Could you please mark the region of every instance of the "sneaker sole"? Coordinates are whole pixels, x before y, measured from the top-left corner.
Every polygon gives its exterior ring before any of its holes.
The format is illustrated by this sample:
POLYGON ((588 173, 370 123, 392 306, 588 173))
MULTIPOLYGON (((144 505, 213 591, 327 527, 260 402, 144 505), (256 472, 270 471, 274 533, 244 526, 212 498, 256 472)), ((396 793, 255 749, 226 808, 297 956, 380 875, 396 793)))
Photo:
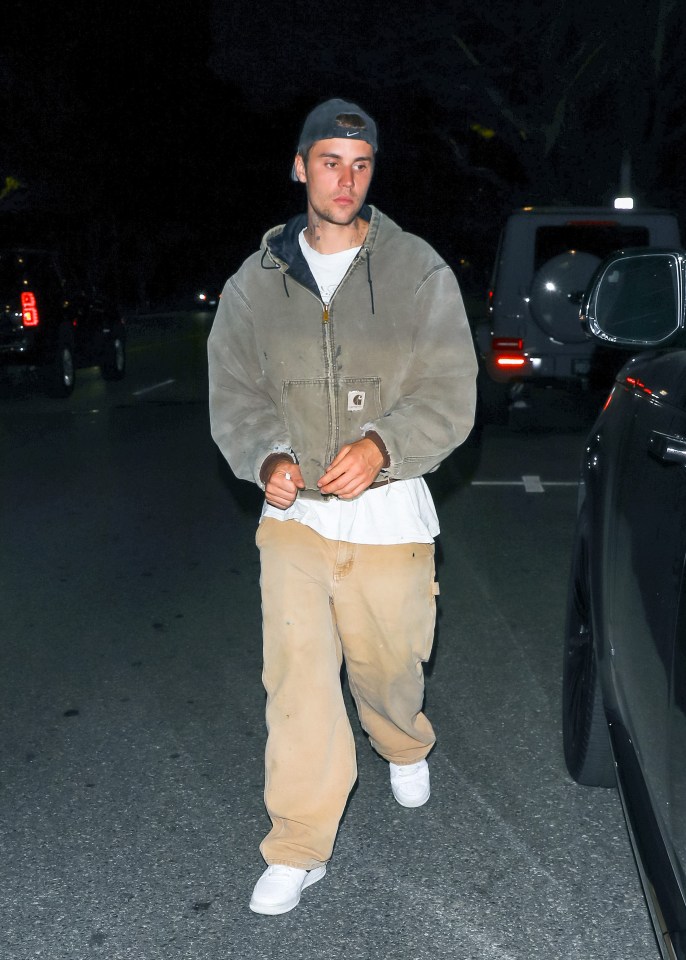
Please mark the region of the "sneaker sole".
POLYGON ((414 808, 419 807, 427 803, 430 797, 430 791, 424 796, 417 798, 413 798, 410 800, 406 800, 402 799, 393 791, 396 800, 398 804, 406 808, 414 808))
POLYGON ((326 872, 326 866, 311 869, 307 874, 302 886, 296 897, 292 900, 277 904, 265 904, 251 899, 249 906, 252 911, 264 915, 280 915, 288 912, 295 908, 299 903, 301 894, 305 889, 323 878, 326 872))

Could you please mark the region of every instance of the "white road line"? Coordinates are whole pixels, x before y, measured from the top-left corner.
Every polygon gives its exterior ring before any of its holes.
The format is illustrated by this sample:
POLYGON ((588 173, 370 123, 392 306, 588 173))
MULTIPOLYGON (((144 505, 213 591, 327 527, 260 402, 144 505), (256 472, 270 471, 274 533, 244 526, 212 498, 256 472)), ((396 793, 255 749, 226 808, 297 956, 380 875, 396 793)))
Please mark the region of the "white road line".
POLYGON ((471 486, 494 487, 523 487, 526 493, 544 493, 546 487, 578 487, 578 481, 542 481, 540 477, 535 475, 525 475, 519 480, 508 481, 490 480, 485 480, 481 481, 477 480, 471 482, 471 486))
POLYGON ((528 493, 545 493, 544 488, 541 483, 539 476, 529 475, 524 475, 522 479, 525 490, 528 493))
POLYGON ((159 383, 133 392, 133 396, 140 396, 163 387, 174 383, 176 379, 169 379, 159 383))

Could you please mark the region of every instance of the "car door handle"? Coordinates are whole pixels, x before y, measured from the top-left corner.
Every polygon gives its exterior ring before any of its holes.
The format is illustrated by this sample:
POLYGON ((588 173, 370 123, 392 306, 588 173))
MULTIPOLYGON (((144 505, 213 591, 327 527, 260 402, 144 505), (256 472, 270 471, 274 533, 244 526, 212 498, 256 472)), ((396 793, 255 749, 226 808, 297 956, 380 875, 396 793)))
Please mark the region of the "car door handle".
POLYGON ((664 434, 657 431, 652 431, 649 438, 649 451, 656 457, 666 463, 675 463, 686 465, 686 438, 664 434))

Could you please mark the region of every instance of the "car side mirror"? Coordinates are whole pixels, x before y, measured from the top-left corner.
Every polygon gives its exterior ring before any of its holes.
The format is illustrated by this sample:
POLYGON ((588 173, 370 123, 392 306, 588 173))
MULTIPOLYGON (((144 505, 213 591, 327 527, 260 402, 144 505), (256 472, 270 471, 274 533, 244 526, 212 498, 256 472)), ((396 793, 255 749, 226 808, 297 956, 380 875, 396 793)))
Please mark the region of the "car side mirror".
POLYGON ((683 327, 683 311, 684 255, 678 251, 657 251, 653 248, 613 256, 605 260, 597 269, 582 300, 580 318, 587 333, 604 343, 622 348, 631 347, 654 347, 668 344, 683 327))

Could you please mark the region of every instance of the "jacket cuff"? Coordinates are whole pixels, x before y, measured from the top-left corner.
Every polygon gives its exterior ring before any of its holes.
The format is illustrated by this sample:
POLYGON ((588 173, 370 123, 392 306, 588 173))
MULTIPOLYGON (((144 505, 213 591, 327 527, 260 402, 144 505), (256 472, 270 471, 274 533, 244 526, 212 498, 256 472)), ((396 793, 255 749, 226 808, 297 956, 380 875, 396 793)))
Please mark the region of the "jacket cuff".
POLYGON ((376 431, 371 430, 365 432, 364 437, 369 439, 376 445, 383 457, 383 462, 381 470, 389 467, 391 462, 389 453, 382 439, 376 431))
POLYGON ((297 461, 294 456, 284 452, 278 452, 276 453, 270 453, 263 462, 259 472, 259 478, 264 487, 267 483, 278 462, 289 462, 295 464, 297 461))

